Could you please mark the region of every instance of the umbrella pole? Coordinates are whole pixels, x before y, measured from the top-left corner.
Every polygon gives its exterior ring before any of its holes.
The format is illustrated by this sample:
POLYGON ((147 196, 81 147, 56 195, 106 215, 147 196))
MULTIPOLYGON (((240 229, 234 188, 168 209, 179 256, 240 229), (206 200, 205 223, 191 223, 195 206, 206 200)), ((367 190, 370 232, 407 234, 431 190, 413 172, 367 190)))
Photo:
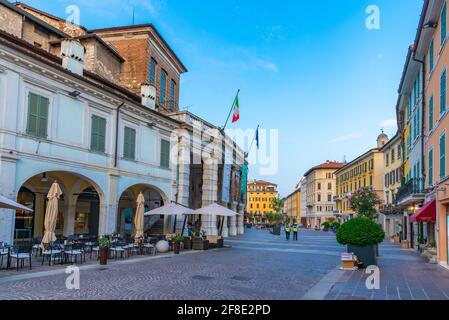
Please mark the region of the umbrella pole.
POLYGON ((221 219, 220 231, 220 235, 221 237, 223 232, 224 218, 225 218, 224 215, 221 219))
POLYGON ((184 235, 185 228, 187 219, 187 216, 185 216, 183 224, 182 232, 181 235, 184 235))
POLYGON ((174 235, 176 232, 176 227, 177 217, 175 214, 174 218, 175 218, 174 224, 173 231, 174 235))

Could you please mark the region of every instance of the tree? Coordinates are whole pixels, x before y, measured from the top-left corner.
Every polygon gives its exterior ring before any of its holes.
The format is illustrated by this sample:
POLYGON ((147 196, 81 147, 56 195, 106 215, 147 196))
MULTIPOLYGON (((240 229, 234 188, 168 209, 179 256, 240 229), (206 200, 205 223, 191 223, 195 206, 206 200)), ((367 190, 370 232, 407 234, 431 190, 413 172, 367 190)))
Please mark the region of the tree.
POLYGON ((353 193, 350 197, 350 203, 351 209, 359 215, 372 219, 377 218, 378 212, 377 214, 376 206, 380 204, 381 202, 377 194, 370 188, 362 188, 353 193))
POLYGON ((273 198, 272 200, 272 204, 274 212, 277 213, 283 213, 284 203, 284 201, 278 196, 277 198, 273 198))

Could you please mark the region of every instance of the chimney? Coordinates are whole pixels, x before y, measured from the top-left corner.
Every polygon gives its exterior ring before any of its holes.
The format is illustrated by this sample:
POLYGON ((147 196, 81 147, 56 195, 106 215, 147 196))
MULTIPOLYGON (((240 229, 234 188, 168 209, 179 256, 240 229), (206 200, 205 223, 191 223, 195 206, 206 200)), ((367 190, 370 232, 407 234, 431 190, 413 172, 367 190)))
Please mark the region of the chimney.
POLYGON ((155 110, 156 105, 155 100, 156 102, 156 88, 155 86, 150 84, 145 83, 141 85, 141 87, 142 105, 143 105, 150 109, 155 110))
POLYGON ((61 43, 61 53, 63 61, 62 66, 73 73, 83 76, 84 62, 85 48, 78 40, 70 39, 64 39, 61 43))

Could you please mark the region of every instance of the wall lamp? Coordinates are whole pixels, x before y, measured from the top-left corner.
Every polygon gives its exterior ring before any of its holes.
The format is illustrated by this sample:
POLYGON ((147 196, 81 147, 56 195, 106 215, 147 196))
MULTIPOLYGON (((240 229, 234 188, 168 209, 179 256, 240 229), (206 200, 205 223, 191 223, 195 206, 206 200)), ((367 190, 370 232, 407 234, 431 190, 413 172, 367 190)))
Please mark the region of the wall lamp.
POLYGON ((75 90, 75 91, 69 93, 70 96, 76 99, 77 98, 81 95, 81 92, 75 90))

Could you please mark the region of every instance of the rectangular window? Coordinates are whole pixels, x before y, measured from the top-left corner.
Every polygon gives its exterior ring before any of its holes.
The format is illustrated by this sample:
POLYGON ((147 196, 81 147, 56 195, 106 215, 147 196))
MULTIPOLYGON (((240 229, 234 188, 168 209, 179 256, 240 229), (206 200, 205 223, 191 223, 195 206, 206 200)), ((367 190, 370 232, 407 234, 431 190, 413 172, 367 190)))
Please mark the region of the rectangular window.
POLYGON ((447 29, 447 6, 445 2, 441 15, 441 47, 442 47, 446 39, 447 29))
POLYGON ((169 168, 170 158, 170 142, 162 139, 161 142, 161 147, 160 162, 160 166, 164 168, 169 168))
POLYGON ((171 80, 170 89, 170 110, 172 113, 175 109, 175 94, 176 84, 174 80, 171 80))
POLYGON ((104 153, 105 151, 105 144, 106 138, 105 140, 106 130, 106 119, 100 117, 95 115, 92 116, 91 131, 91 150, 104 153))
POLYGON ((33 93, 29 93, 28 100, 28 108, 27 131, 26 129, 27 134, 37 137, 43 138, 47 138, 48 115, 49 103, 49 99, 45 97, 33 93))
POLYGON ((163 70, 161 70, 160 79, 160 97, 159 101, 162 106, 165 106, 166 96, 166 87, 167 73, 163 70))
POLYGON ((134 160, 135 160, 135 148, 136 130, 128 127, 125 127, 124 134, 124 153, 123 155, 125 159, 134 160))
POLYGON ((430 72, 432 72, 434 67, 434 41, 433 39, 430 45, 429 54, 429 68, 430 72))
POLYGON ((434 106, 434 100, 433 95, 430 99, 429 104, 429 130, 430 132, 433 128, 433 122, 434 106))
POLYGON ((428 180, 429 186, 432 186, 433 184, 433 150, 432 148, 429 152, 429 156, 428 161, 429 161, 428 168, 428 180))
POLYGON ((413 140, 416 140, 417 136, 417 112, 416 112, 413 117, 413 140))
POLYGON ((440 80, 440 117, 446 110, 446 69, 442 74, 440 80))
POLYGON ((440 138, 440 179, 444 179, 446 176, 446 172, 445 165, 446 167, 445 161, 446 147, 446 143, 445 134, 443 134, 440 138))
POLYGON ((150 60, 149 80, 149 83, 154 85, 155 84, 156 66, 157 62, 152 58, 150 60))

